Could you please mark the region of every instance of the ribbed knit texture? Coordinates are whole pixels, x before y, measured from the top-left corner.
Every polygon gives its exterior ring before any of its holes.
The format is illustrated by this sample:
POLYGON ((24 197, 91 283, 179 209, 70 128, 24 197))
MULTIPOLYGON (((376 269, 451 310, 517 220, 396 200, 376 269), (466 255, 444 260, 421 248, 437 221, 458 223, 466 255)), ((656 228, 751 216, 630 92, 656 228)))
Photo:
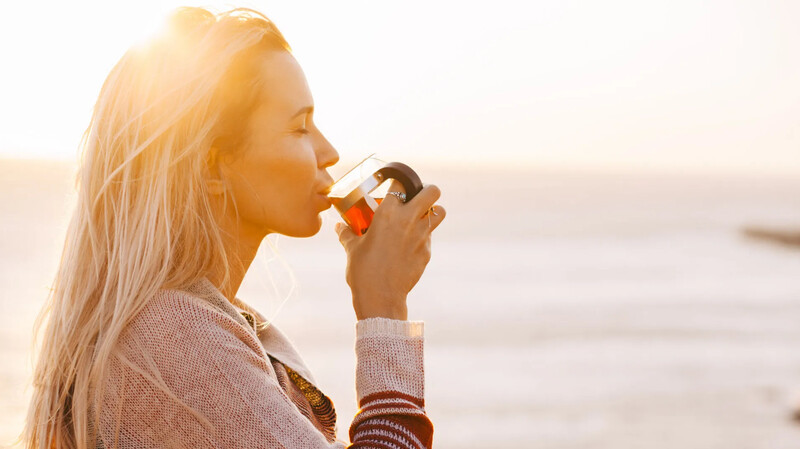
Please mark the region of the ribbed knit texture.
POLYGON ((348 429, 352 444, 336 440, 336 414, 332 401, 315 386, 313 376, 289 340, 273 324, 258 334, 253 325, 266 319, 236 297, 232 305, 209 280, 202 278, 185 290, 161 290, 146 307, 126 328, 116 346, 118 353, 110 362, 108 374, 102 381, 106 387, 100 422, 98 448, 267 448, 275 447, 298 448, 429 448, 432 444, 433 426, 424 411, 423 323, 374 318, 359 321, 356 325, 356 392, 360 409, 348 429))

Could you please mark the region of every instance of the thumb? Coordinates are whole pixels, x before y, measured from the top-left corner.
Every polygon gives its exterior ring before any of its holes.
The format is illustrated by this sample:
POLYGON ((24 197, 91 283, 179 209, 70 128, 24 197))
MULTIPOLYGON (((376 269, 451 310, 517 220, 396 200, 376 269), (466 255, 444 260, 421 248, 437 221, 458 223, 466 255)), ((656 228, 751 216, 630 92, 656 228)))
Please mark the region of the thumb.
POLYGON ((337 222, 334 228, 338 235, 340 243, 346 247, 353 238, 357 237, 354 231, 346 224, 341 222, 337 222))

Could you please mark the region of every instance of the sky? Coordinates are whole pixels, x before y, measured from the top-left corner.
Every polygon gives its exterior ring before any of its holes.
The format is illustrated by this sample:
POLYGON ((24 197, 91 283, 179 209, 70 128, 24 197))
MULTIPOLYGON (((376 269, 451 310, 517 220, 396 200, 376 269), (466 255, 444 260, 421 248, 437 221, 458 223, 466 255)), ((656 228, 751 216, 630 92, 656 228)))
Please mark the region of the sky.
POLYGON ((0 31, 0 137, 0 157, 46 158, 77 160, 78 143, 105 75, 128 48, 154 31, 169 11, 179 5, 207 6, 218 11, 239 5, 258 9, 272 19, 287 38, 308 79, 315 103, 315 121, 345 160, 359 160, 373 152, 387 160, 460 166, 523 166, 559 168, 800 173, 800 26, 800 2, 791 0, 623 1, 370 1, 255 1, 226 3, 150 0, 115 2, 107 1, 6 2, 0 31))

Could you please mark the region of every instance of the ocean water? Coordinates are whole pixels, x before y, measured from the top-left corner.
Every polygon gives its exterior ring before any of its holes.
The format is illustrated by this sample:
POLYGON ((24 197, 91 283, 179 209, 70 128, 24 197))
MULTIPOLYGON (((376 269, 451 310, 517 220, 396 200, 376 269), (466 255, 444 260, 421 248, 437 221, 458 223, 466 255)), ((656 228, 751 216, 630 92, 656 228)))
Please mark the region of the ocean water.
MULTIPOLYGON (((800 405, 800 250, 749 240, 740 233, 744 225, 800 227, 800 179, 752 176, 623 174, 533 170, 477 171, 418 167, 424 181, 440 186, 447 219, 434 233, 432 261, 409 297, 409 318, 426 321, 426 401, 438 448, 760 448, 779 449, 800 448, 800 426, 790 420, 791 409, 800 405)), ((55 163, 0 161, 0 277, 4 287, 0 302, 0 443, 9 443, 21 429, 29 395, 31 325, 56 268, 71 207, 73 166, 55 163)), ((354 316, 344 273, 346 258, 333 230, 337 215, 332 209, 324 213, 321 233, 305 240, 271 235, 247 275, 238 296, 261 310, 295 342, 321 387, 336 403, 340 438, 347 440, 347 427, 356 410, 354 387, 354 316)))

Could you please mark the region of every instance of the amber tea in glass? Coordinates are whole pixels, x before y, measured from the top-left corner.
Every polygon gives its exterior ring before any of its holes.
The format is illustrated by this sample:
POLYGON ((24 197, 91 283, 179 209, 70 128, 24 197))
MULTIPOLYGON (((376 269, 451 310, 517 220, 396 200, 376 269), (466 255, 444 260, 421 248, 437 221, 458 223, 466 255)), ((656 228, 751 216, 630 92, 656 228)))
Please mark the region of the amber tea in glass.
POLYGON ((408 202, 424 187, 418 175, 407 165, 397 162, 386 162, 379 159, 373 153, 348 172, 332 185, 326 193, 333 206, 355 233, 360 236, 366 233, 373 218, 375 212, 388 191, 389 183, 385 182, 391 179, 395 179, 403 185, 408 202))

